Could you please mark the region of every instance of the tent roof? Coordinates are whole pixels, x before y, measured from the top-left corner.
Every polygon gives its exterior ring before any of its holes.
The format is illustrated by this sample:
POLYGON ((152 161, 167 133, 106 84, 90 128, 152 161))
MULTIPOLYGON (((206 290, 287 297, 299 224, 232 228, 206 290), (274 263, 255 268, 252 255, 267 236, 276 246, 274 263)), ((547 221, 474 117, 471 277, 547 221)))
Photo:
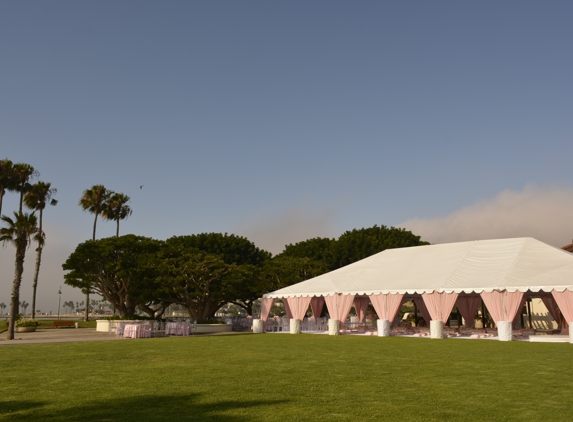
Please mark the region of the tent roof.
POLYGON ((300 296, 323 296, 337 294, 367 295, 385 293, 419 294, 432 291, 466 293, 498 290, 519 291, 552 291, 573 290, 573 254, 548 245, 533 238, 513 238, 464 242, 393 249, 389 249, 339 269, 264 295, 264 297, 278 298, 300 296))

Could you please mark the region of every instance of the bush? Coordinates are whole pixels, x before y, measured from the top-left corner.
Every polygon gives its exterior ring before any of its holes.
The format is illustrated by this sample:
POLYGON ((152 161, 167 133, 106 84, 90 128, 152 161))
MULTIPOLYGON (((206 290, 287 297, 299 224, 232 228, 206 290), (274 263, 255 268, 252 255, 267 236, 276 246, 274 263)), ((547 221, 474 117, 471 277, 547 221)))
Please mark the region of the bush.
POLYGON ((32 320, 27 320, 19 319, 16 323, 16 327, 26 327, 37 326, 38 324, 39 323, 35 320, 31 319, 32 320))

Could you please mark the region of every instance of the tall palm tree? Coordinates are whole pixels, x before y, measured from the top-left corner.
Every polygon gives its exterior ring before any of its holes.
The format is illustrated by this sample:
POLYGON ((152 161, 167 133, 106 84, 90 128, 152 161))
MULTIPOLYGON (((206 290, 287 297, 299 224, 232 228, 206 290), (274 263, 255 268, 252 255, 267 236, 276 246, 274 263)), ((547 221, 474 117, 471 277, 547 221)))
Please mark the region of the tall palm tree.
MULTIPOLYGON (((98 216, 104 212, 107 208, 109 198, 112 192, 107 189, 102 185, 94 185, 92 188, 85 190, 78 203, 84 211, 88 211, 94 214, 93 239, 95 242, 97 220, 98 216)), ((85 308, 84 320, 88 322, 89 316, 89 308, 87 305, 85 308)), ((86 294, 86 304, 89 304, 89 289, 86 294)))
POLYGON ((109 199, 107 208, 102 212, 102 216, 107 219, 116 221, 116 236, 119 237, 119 227, 120 221, 128 217, 132 214, 132 210, 128 203, 130 201, 130 197, 122 193, 113 193, 109 199))
POLYGON ((23 198, 25 194, 32 186, 29 182, 32 178, 39 176, 39 173, 31 165, 24 163, 18 163, 13 166, 14 177, 16 182, 16 186, 12 190, 19 192, 20 196, 19 207, 19 212, 22 213, 23 203, 23 198))
POLYGON ((26 193, 24 199, 24 203, 26 207, 34 211, 39 211, 39 223, 38 232, 34 237, 38 244, 36 251, 36 262, 33 283, 33 297, 31 314, 33 319, 35 318, 36 304, 36 297, 38 278, 40 268, 42 252, 45 242, 45 234, 43 230, 43 211, 47 204, 54 206, 57 204, 57 201, 51 197, 57 192, 57 188, 51 188, 51 183, 46 183, 38 180, 26 193))
POLYGON ((1 219, 7 226, 0 229, 0 241, 5 244, 11 243, 16 247, 15 274, 13 285, 11 298, 10 321, 7 337, 8 340, 14 340, 14 328, 18 311, 19 295, 24 266, 25 253, 31 237, 38 232, 37 223, 37 219, 34 213, 28 214, 18 213, 14 212, 15 220, 3 215, 1 219))
POLYGON ((2 203, 3 197, 7 191, 14 190, 16 185, 14 172, 13 165, 12 161, 7 158, 0 161, 0 216, 2 211, 2 203))

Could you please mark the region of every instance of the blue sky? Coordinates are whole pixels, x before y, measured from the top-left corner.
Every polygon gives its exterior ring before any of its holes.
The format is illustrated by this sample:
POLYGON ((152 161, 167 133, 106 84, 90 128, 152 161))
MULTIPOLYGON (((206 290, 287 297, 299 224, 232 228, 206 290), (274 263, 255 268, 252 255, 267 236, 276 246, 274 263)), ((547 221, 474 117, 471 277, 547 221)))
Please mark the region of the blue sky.
MULTIPOLYGON (((78 243, 91 236, 92 217, 76 205, 83 190, 97 183, 132 197, 133 216, 121 224, 121 231, 160 238, 203 232, 229 232, 247 236, 260 246, 278 254, 284 244, 316 236, 336 236, 347 230, 380 224, 408 227, 433 242, 495 237, 553 233, 543 240, 558 246, 569 242, 573 232, 570 215, 551 213, 573 205, 573 177, 570 169, 573 152, 573 2, 447 2, 298 2, 228 1, 18 2, 0 1, 0 157, 33 164, 58 190, 59 205, 46 212, 47 236, 53 252, 45 271, 45 308, 52 307, 54 286, 61 284, 61 264, 78 243), (502 209, 514 230, 491 231, 502 209), (450 217, 464 215, 455 232, 446 236, 450 217)), ((7 302, 13 273, 13 250, 0 249, 0 301, 7 302)), ((114 235, 113 223, 99 222, 98 237, 114 235)), ((5 196, 4 215, 15 209, 16 195, 5 196)), ((28 258, 23 289, 25 299, 33 270, 28 258)), ((63 286, 70 299, 82 296, 63 286)))

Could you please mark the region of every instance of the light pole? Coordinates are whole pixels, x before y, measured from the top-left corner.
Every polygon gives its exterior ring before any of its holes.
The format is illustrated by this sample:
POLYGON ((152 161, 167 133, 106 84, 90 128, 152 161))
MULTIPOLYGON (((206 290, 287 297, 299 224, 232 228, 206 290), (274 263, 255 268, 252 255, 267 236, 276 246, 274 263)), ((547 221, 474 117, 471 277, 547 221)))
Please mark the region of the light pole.
POLYGON ((59 294, 58 309, 58 320, 60 320, 60 310, 61 296, 62 292, 61 294, 61 286, 60 286, 58 294, 59 294))

